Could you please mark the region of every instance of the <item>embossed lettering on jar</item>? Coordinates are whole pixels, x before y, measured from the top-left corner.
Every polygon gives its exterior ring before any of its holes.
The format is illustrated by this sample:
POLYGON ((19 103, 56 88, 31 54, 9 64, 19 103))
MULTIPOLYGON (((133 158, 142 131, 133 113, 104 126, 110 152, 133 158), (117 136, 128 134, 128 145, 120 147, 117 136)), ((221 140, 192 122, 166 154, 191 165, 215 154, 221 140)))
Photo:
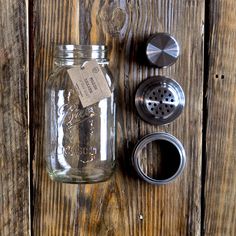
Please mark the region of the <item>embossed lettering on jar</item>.
MULTIPOLYGON (((44 154, 47 161, 47 168, 50 176, 53 180, 71 183, 93 183, 107 180, 112 174, 115 166, 116 118, 115 84, 108 67, 109 62, 107 58, 107 48, 102 45, 60 45, 55 48, 54 62, 55 60, 55 68, 46 83, 45 106, 45 119, 44 154), (110 95, 91 105, 83 106, 78 91, 73 83, 68 71, 72 68, 82 68, 87 63, 92 60, 96 60, 107 84, 110 91, 110 95)), ((94 78, 88 75, 89 82, 95 89, 94 78)))

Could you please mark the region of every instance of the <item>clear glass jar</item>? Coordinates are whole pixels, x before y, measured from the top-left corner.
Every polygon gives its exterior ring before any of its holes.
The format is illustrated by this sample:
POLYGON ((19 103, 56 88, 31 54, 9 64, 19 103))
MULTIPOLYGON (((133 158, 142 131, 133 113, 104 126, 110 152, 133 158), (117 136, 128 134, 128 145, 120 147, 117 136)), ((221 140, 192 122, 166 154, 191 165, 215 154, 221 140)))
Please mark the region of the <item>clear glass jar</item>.
POLYGON ((56 47, 54 55, 55 68, 46 83, 45 106, 45 123, 44 154, 47 161, 47 169, 52 180, 70 183, 93 183, 107 180, 112 175, 115 165, 116 122, 116 111, 115 88, 114 81, 108 68, 107 49, 104 45, 60 45, 56 47), (81 103, 77 92, 68 73, 68 69, 75 67, 80 67, 86 62, 92 60, 96 60, 102 70, 111 91, 111 96, 103 99, 94 104, 84 108, 81 103))

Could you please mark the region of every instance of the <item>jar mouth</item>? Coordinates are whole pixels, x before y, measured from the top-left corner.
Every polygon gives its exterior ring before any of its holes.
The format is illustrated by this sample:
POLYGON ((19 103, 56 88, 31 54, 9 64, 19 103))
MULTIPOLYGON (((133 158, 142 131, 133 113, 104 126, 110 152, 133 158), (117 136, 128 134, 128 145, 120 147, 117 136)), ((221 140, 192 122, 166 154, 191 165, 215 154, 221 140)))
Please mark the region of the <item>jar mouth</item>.
POLYGON ((107 46, 105 45, 83 45, 67 44, 58 44, 57 46, 56 44, 56 49, 59 50, 65 50, 69 51, 80 50, 107 50, 107 46))
POLYGON ((65 44, 58 44, 60 45, 56 45, 54 51, 54 56, 55 58, 70 59, 107 59, 108 51, 108 49, 106 45, 83 45, 65 44))

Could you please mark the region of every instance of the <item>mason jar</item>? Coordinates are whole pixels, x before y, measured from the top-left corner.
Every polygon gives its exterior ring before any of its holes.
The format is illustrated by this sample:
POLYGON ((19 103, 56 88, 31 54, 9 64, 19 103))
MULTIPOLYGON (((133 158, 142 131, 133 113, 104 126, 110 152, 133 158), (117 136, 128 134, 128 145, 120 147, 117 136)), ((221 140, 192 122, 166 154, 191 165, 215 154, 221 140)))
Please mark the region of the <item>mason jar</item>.
POLYGON ((108 66, 109 64, 107 47, 103 45, 59 45, 55 48, 54 57, 54 70, 46 82, 45 101, 45 106, 44 153, 47 163, 47 170, 52 180, 70 183, 94 183, 107 180, 113 174, 115 164, 116 128, 116 111, 115 84, 108 66), (88 96, 86 99, 82 96, 88 96))

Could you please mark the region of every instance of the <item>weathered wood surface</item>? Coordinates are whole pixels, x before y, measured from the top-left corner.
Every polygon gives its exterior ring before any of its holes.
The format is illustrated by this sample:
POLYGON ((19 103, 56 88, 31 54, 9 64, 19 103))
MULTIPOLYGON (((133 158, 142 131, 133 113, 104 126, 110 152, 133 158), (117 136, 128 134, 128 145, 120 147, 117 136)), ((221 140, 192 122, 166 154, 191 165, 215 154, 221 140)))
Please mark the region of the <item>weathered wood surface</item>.
MULTIPOLYGON (((203 175, 202 216, 201 220, 201 159, 203 79, 203 47, 204 1, 198 1, 116 1, 36 1, 31 2, 30 30, 31 34, 31 47, 30 63, 32 67, 30 82, 32 91, 30 105, 32 129, 31 133, 32 173, 32 235, 196 235, 200 235, 201 225, 203 235, 236 235, 235 216, 235 149, 236 145, 235 128, 235 113, 236 93, 234 59, 236 52, 233 44, 235 37, 234 9, 236 4, 231 0, 211 2, 207 11, 207 41, 209 38, 209 53, 206 59, 206 75, 205 88, 206 92, 205 109, 204 151, 206 155, 203 164, 203 175), (46 174, 42 151, 42 121, 43 88, 45 80, 52 68, 52 43, 107 43, 111 49, 111 67, 119 86, 119 120, 118 139, 119 143, 118 154, 119 164, 115 176, 106 183, 84 186, 53 183, 46 174), (171 185, 156 187, 146 184, 134 177, 128 164, 133 145, 143 135, 156 130, 168 131, 181 140, 186 149, 188 160, 184 175, 171 185), (139 82, 155 73, 169 76, 177 80, 185 91, 187 103, 184 113, 172 124, 157 128, 146 124, 138 118, 131 99, 139 82), (145 66, 140 58, 140 49, 144 40, 152 33, 165 31, 174 35, 180 43, 182 51, 179 61, 169 69, 157 70, 145 66)), ((1 149, 0 164, 0 187, 1 191, 0 202, 0 235, 28 235, 30 222, 29 211, 28 155, 27 102, 27 67, 26 2, 11 0, 6 2, 0 1, 0 38, 1 42, 0 53, 0 116, 2 120, 0 136, 1 149)))
POLYGON ((28 138, 27 83, 27 32, 26 25, 27 9, 26 2, 22 0, 0 0, 0 121, 0 211, 0 235, 6 236, 11 235, 29 235, 29 193, 28 170, 28 138))
POLYGON ((171 1, 147 0, 129 1, 69 0, 61 1, 33 0, 33 14, 30 20, 32 28, 31 39, 33 52, 31 56, 33 68, 31 82, 32 86, 31 109, 33 129, 32 134, 33 147, 32 152, 33 175, 32 198, 32 234, 37 235, 102 235, 123 235, 127 236, 142 235, 152 236, 161 235, 200 235, 201 213, 200 203, 201 187, 202 121, 203 87, 203 44, 204 0, 193 1, 185 0, 171 1), (43 158, 42 130, 43 124, 43 89, 45 81, 53 66, 52 53, 52 43, 78 43, 85 44, 100 43, 107 44, 111 50, 111 69, 119 85, 118 132, 118 156, 119 164, 115 175, 109 182, 93 185, 67 185, 52 182, 47 175, 43 158), (133 146, 141 136, 157 130, 170 132, 183 142, 187 155, 187 165, 183 175, 170 185, 157 187, 145 183, 134 177, 128 164, 133 146), (139 119, 135 111, 132 98, 139 82, 151 75, 162 74, 176 79, 183 87, 186 97, 186 107, 180 118, 171 124, 160 127, 150 126, 139 119), (181 47, 181 57, 175 65, 165 70, 157 70, 144 65, 140 55, 141 45, 150 34, 163 31, 173 34, 179 42, 181 47))
POLYGON ((236 39, 236 23, 235 25, 236 14, 235 10, 236 6, 236 2, 232 0, 225 0, 217 1, 211 0, 209 8, 209 20, 210 24, 209 33, 209 77, 206 95, 207 120, 206 133, 206 166, 205 189, 205 216, 204 227, 205 235, 213 236, 223 236, 221 235, 231 236, 236 235, 236 206, 235 202, 236 198, 236 131, 236 76, 236 69, 235 65, 236 51, 235 43, 236 39))

